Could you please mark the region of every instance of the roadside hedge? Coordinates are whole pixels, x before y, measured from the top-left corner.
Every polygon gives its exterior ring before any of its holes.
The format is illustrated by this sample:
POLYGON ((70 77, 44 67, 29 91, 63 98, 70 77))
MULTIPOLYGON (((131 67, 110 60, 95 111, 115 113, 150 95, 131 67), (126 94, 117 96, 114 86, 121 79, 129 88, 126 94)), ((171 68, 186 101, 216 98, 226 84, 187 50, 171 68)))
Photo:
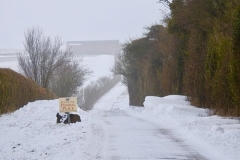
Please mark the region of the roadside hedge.
POLYGON ((46 100, 57 98, 54 94, 54 93, 44 88, 40 87, 30 79, 29 79, 18 73, 10 69, 4 68, 0 68, 0 114, 2 114, 12 112, 22 107, 28 103, 28 102, 32 102, 36 100, 46 100))

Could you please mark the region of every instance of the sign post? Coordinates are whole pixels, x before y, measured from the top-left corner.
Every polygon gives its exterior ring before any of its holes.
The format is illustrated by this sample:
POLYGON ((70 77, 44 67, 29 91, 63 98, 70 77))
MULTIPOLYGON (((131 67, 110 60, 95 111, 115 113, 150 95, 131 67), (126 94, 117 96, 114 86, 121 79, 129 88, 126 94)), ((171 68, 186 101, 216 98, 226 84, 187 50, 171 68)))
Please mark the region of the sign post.
POLYGON ((70 112, 77 112, 77 97, 67 97, 63 98, 59 98, 59 111, 61 112, 65 112, 67 114, 68 118, 68 124, 70 124, 70 112))
POLYGON ((70 114, 71 113, 67 112, 66 113, 68 117, 68 124, 70 124, 70 114))

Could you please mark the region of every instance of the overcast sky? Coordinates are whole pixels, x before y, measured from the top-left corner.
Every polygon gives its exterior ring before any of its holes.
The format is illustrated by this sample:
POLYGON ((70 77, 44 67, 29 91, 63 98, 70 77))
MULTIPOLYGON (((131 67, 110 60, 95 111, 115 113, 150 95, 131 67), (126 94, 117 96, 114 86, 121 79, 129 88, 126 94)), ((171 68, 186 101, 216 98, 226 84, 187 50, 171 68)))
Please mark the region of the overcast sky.
POLYGON ((43 30, 45 35, 52 37, 59 36, 65 44, 66 41, 101 40, 119 40, 121 44, 132 38, 136 38, 141 37, 144 32, 145 32, 144 27, 150 26, 156 23, 160 23, 163 17, 161 10, 166 10, 162 4, 158 3, 158 0, 0 0, 0 49, 19 49, 23 48, 24 34, 28 28, 35 27, 39 27, 43 30))

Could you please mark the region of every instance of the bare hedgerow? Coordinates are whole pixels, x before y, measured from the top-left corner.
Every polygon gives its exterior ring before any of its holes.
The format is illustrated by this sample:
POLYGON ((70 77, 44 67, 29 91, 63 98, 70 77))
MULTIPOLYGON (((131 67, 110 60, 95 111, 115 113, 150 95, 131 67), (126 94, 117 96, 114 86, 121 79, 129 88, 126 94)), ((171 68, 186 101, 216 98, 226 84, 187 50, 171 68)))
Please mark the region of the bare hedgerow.
POLYGON ((79 91, 77 95, 78 101, 78 106, 82 109, 86 111, 89 110, 91 110, 96 102, 106 93, 112 88, 120 81, 121 77, 121 76, 117 75, 119 76, 114 76, 113 78, 107 77, 102 77, 100 78, 96 81, 92 82, 88 85, 80 90, 79 91))

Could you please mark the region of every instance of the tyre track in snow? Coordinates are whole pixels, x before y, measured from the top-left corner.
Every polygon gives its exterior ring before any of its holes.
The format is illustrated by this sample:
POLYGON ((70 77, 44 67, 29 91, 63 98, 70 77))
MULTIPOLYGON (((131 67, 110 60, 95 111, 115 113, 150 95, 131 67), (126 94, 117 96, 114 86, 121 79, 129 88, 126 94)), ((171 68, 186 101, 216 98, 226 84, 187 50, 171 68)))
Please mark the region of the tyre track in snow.
POLYGON ((128 107, 128 102, 121 103, 125 100, 127 93, 125 89, 118 90, 116 87, 100 100, 100 105, 97 105, 96 109, 99 111, 99 118, 100 122, 98 122, 101 126, 103 130, 103 139, 101 147, 101 153, 98 159, 109 160, 121 160, 125 159, 134 160, 153 160, 157 159, 168 160, 208 160, 206 158, 195 150, 182 139, 174 132, 169 128, 164 128, 163 126, 159 126, 143 119, 131 116, 123 109, 128 107), (118 96, 116 93, 117 89, 118 91, 118 96), (104 109, 108 107, 108 110, 104 109))
POLYGON ((204 156, 200 154, 185 143, 183 139, 177 137, 171 130, 159 127, 147 121, 137 118, 129 116, 125 111, 117 110, 109 110, 107 111, 103 111, 102 118, 102 125, 105 131, 105 139, 104 143, 102 159, 110 160, 131 159, 152 159, 150 160, 159 159, 163 159, 167 160, 171 159, 180 160, 208 160, 204 156))

